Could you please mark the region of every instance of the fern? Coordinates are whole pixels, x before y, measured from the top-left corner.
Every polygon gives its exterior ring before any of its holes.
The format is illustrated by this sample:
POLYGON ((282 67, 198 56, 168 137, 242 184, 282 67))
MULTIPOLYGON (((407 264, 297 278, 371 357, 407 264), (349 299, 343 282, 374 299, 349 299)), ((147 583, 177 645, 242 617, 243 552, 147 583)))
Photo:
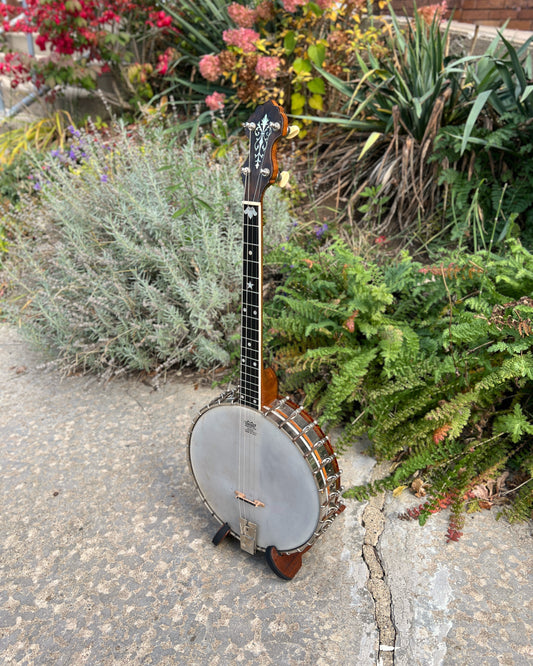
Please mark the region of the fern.
POLYGON ((533 266, 533 256, 515 241, 509 242, 507 254, 501 257, 484 250, 469 256, 450 254, 434 265, 422 266, 403 254, 397 264, 382 271, 368 261, 349 255, 340 240, 314 255, 300 248, 288 247, 284 253, 284 283, 270 308, 270 321, 278 325, 282 318, 287 326, 271 336, 273 353, 282 369, 285 350, 300 348, 301 356, 285 368, 285 383, 296 388, 295 376, 309 392, 308 403, 319 411, 321 422, 347 422, 340 448, 351 438, 367 432, 377 458, 402 459, 394 473, 381 482, 348 490, 348 496, 364 497, 407 480, 417 472, 430 481, 435 502, 444 501, 454 507, 450 534, 458 535, 465 496, 474 480, 512 463, 531 474, 511 451, 518 442, 531 438, 533 372, 530 289, 533 266))

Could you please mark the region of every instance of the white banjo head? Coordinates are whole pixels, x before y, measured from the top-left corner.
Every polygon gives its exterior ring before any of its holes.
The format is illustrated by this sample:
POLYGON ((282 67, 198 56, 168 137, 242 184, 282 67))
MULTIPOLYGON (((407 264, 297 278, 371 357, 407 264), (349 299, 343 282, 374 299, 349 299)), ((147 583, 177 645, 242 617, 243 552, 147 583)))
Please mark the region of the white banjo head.
POLYGON ((298 447, 293 442, 290 436, 262 413, 245 406, 227 403, 213 406, 199 416, 189 435, 189 460, 192 473, 201 495, 212 514, 222 523, 228 523, 234 536, 240 537, 240 519, 244 518, 257 526, 256 546, 260 551, 274 545, 277 550, 286 552, 300 549, 312 539, 320 520, 320 495, 315 475, 298 447))

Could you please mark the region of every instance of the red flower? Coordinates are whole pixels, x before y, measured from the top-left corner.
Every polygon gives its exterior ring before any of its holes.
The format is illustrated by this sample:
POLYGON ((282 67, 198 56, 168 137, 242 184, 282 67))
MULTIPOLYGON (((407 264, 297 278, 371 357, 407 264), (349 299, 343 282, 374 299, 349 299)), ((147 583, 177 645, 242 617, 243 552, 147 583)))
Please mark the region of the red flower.
POLYGON ((41 34, 36 37, 35 42, 37 45, 41 50, 45 50, 46 49, 47 37, 41 34))

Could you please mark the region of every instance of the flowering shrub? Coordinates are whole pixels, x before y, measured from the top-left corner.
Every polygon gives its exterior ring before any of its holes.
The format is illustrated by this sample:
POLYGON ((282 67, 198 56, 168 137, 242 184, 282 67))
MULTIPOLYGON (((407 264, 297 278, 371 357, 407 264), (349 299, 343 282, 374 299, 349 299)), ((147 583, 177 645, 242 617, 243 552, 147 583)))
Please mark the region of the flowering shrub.
POLYGON ((332 0, 318 0, 314 3, 303 0, 280 0, 280 4, 267 0, 263 0, 254 8, 231 2, 226 11, 235 24, 235 28, 225 30, 222 35, 226 48, 218 53, 205 54, 199 61, 200 74, 208 81, 229 84, 235 91, 235 99, 250 104, 260 103, 271 97, 288 106, 286 100, 290 99, 291 113, 298 114, 309 108, 315 112, 325 110, 327 103, 327 80, 313 70, 313 63, 340 77, 356 62, 359 50, 363 47, 380 50, 380 31, 373 27, 362 28, 362 20, 368 12, 367 3, 362 0, 347 0, 337 3, 332 0))
POLYGON ((32 80, 39 86, 46 84, 52 88, 59 83, 77 84, 89 89, 95 88, 97 74, 119 66, 136 56, 140 61, 136 65, 145 66, 146 54, 134 50, 134 40, 148 42, 155 53, 153 66, 149 73, 153 77, 166 75, 173 52, 165 48, 167 39, 177 32, 172 25, 172 19, 159 5, 158 0, 112 0, 106 3, 96 0, 28 0, 20 19, 12 21, 21 9, 0 4, 0 14, 5 32, 16 31, 38 33, 35 42, 41 52, 48 50, 49 54, 36 58, 20 53, 6 53, 0 65, 0 74, 11 76, 11 86, 15 87, 26 81, 32 80), (132 49, 128 52, 126 46, 132 49))

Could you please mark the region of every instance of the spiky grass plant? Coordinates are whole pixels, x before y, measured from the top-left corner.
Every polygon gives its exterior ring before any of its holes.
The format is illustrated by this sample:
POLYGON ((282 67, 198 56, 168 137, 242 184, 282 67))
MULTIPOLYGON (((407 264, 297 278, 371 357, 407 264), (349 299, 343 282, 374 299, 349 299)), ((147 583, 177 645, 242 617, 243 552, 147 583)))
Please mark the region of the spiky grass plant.
POLYGON ((26 123, 18 127, 12 127, 6 118, 0 122, 0 168, 11 165, 20 154, 29 149, 33 149, 41 151, 45 150, 52 145, 58 145, 60 149, 64 148, 68 133, 66 128, 74 123, 67 110, 58 110, 47 116, 31 122, 26 123))
MULTIPOLYGON (((20 208, 5 222, 18 229, 31 227, 31 235, 19 234, 10 251, 6 269, 13 288, 5 313, 37 341, 54 350, 63 371, 94 371, 109 376, 125 370, 141 370, 156 374, 181 363, 203 368, 228 364, 237 343, 232 339, 237 329, 240 288, 242 187, 238 167, 241 159, 235 151, 216 161, 196 144, 174 145, 167 134, 155 129, 148 135, 119 128, 105 141, 96 133, 73 131, 73 142, 68 152, 53 151, 34 173, 34 188, 40 192, 40 201, 20 208)), ((280 242, 287 234, 291 219, 277 191, 267 193, 265 242, 268 248, 280 242)))
POLYGON ((345 216, 353 233, 369 227, 376 236, 400 234, 412 236, 421 214, 427 219, 433 215, 438 201, 437 164, 430 164, 434 139, 441 126, 466 119, 468 108, 461 86, 461 80, 467 59, 448 58, 447 51, 450 23, 441 33, 439 15, 428 26, 419 12, 415 12, 413 23, 407 23, 405 29, 391 9, 390 50, 383 59, 369 53, 367 62, 359 56, 359 69, 353 81, 346 82, 322 71, 323 76, 348 100, 337 123, 350 131, 351 139, 341 145, 332 142, 321 158, 336 165, 330 177, 346 198, 345 216), (389 197, 387 209, 377 223, 371 211, 362 218, 357 213, 361 205, 361 194, 369 189, 380 187, 381 196, 389 197))
POLYGON ((438 14, 428 26, 421 13, 415 10, 413 20, 404 25, 391 10, 389 51, 382 57, 369 52, 366 59, 359 57, 359 69, 349 72, 349 80, 343 80, 317 67, 328 82, 347 100, 341 114, 317 119, 327 127, 320 152, 321 174, 316 180, 323 194, 314 201, 315 207, 331 199, 333 190, 342 204, 338 219, 344 222, 343 233, 353 246, 361 235, 396 237, 399 245, 426 246, 437 237, 443 238, 455 224, 450 224, 450 203, 455 195, 453 175, 456 171, 471 185, 472 175, 487 156, 492 172, 488 177, 508 179, 507 166, 499 168, 508 156, 522 168, 525 140, 533 107, 532 62, 529 51, 531 39, 516 50, 500 33, 482 56, 448 54, 450 21, 442 30, 438 14), (506 146, 496 145, 493 134, 499 130, 509 139, 506 146), (439 142, 457 146, 435 155, 435 146, 439 142), (447 170, 447 187, 438 181, 442 167, 447 170), (379 192, 373 201, 361 200, 371 190, 379 192), (339 137, 341 127, 346 131, 339 137))

